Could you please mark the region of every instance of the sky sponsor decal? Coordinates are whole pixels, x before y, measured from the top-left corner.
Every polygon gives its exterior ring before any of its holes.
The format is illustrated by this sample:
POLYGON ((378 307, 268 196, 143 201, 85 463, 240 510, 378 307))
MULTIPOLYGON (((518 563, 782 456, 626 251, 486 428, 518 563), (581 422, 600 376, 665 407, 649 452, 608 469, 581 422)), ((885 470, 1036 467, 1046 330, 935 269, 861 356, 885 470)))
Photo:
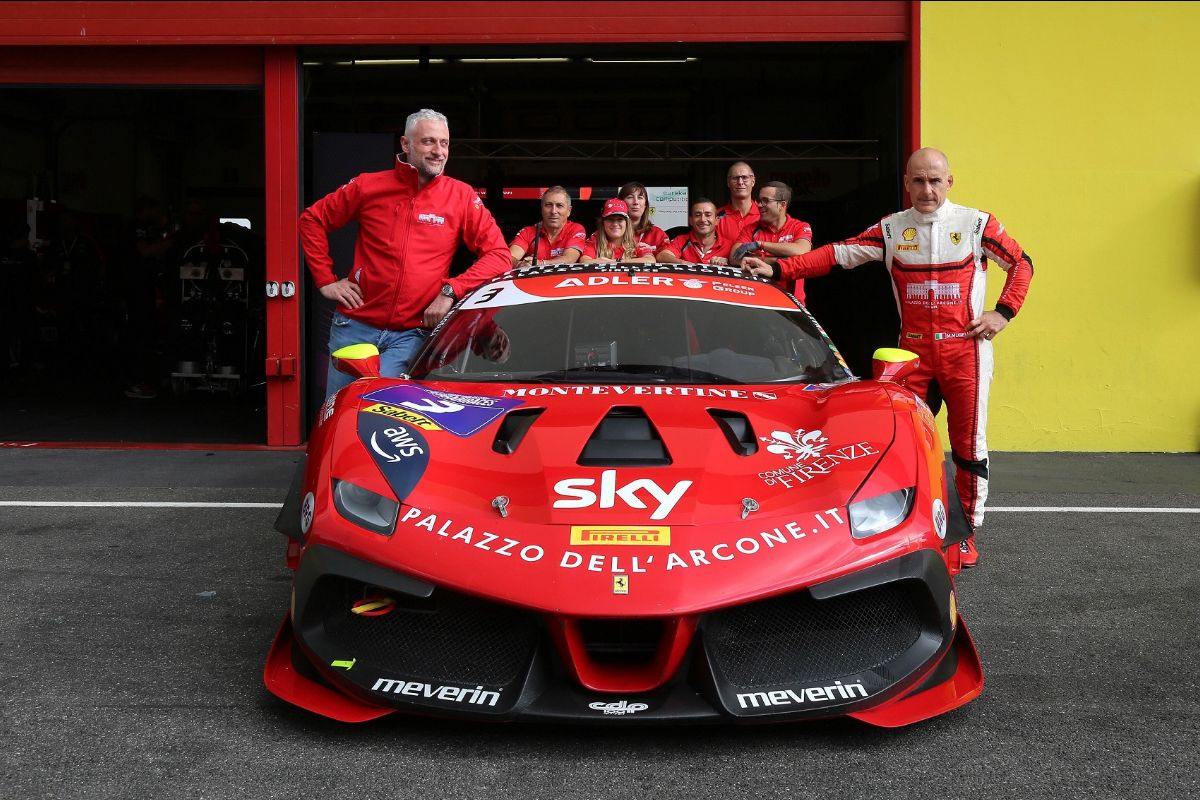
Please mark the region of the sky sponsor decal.
POLYGON ((371 413, 360 413, 358 417, 358 434, 361 441, 395 493, 398 500, 406 498, 422 477, 429 463, 429 445, 418 426, 402 424, 392 418, 371 413))
POLYGON ((765 451, 782 457, 785 461, 792 462, 788 466, 758 473, 758 477, 768 486, 779 485, 788 489, 805 484, 814 477, 829 474, 841 463, 879 455, 880 451, 867 441, 844 445, 834 449, 820 429, 808 430, 799 428, 792 431, 774 431, 770 437, 759 437, 766 445, 765 451))
POLYGON ((854 700, 868 697, 868 692, 861 682, 845 684, 839 680, 831 685, 748 693, 739 693, 735 696, 741 709, 784 707, 798 705, 822 705, 843 700, 854 700))
POLYGON ((648 498, 658 504, 649 517, 654 520, 664 520, 693 483, 689 480, 678 481, 671 490, 665 490, 650 478, 640 478, 619 486, 616 482, 617 470, 604 470, 599 481, 590 478, 564 479, 554 484, 554 492, 560 497, 552 503, 554 508, 570 509, 598 507, 604 509, 616 507, 618 499, 625 506, 638 509, 645 509, 649 507, 643 498, 648 498), (598 485, 598 491, 591 490, 598 485))
POLYGON ((511 409, 521 405, 523 401, 499 397, 469 395, 433 390, 409 384, 388 387, 366 395, 362 399, 400 408, 430 419, 442 428, 460 437, 470 437, 511 409))

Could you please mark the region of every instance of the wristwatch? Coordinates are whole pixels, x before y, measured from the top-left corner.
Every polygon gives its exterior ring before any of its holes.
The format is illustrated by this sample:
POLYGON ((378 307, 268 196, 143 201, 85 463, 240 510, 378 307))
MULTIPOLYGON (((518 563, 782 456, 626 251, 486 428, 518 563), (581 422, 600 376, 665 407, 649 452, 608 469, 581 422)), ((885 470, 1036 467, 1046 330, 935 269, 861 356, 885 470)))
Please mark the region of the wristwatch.
POLYGON ((441 287, 440 294, 449 298, 452 302, 456 302, 458 298, 450 284, 445 284, 441 287))

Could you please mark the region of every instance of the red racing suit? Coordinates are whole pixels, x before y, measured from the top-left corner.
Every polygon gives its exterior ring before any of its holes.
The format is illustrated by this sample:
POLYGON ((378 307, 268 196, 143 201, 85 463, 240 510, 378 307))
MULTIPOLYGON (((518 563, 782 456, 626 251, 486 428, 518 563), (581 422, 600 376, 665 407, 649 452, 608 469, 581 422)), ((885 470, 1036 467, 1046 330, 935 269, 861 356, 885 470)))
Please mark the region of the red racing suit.
POLYGON ((417 170, 398 156, 393 170, 361 174, 310 206, 299 217, 299 231, 308 267, 319 289, 337 280, 329 252, 328 233, 356 220, 359 226, 350 278, 359 285, 364 303, 356 309, 338 308, 345 316, 384 330, 405 330, 423 327, 423 312, 438 294, 443 284, 449 284, 459 298, 486 280, 511 268, 511 256, 498 226, 473 189, 466 183, 442 174, 419 189, 417 170), (448 278, 451 262, 460 243, 465 245, 479 258, 467 271, 453 279, 448 278))
POLYGON ((956 470, 955 481, 967 518, 975 528, 983 523, 988 481, 988 451, 986 443, 987 402, 993 371, 992 341, 967 335, 968 324, 983 313, 988 258, 1000 265, 1008 274, 995 310, 1011 321, 1024 302, 1033 273, 1033 262, 997 219, 983 211, 946 202, 934 212, 926 214, 910 209, 888 216, 859 236, 778 261, 781 279, 799 279, 825 275, 837 264, 849 269, 867 262, 882 261, 890 273, 900 314, 901 328, 899 345, 920 355, 920 369, 907 381, 907 386, 926 400, 936 415, 944 398, 947 408, 949 437, 956 470))

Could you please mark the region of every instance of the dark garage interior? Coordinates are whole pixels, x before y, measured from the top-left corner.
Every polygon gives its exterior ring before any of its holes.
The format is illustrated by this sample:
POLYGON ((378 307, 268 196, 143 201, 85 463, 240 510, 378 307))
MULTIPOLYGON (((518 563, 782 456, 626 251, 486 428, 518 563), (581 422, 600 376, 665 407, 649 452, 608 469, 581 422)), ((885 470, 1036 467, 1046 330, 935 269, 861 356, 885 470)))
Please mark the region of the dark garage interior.
MULTIPOLYGON (((263 109, 260 91, 228 88, 0 86, 0 142, 8 155, 0 169, 0 209, 4 223, 5 347, 0 395, 0 441, 265 442, 262 360, 263 109), (157 200, 174 244, 161 258, 155 277, 147 277, 133 249, 135 217, 148 198, 157 200), (125 396, 142 374, 152 375, 154 397, 125 396), (129 307, 153 297, 151 325, 129 307), (41 205, 34 231, 24 229, 34 197, 41 205)), ((300 55, 304 203, 361 171, 385 169, 407 113, 426 106, 444 112, 451 121, 452 147, 447 173, 480 187, 506 238, 537 219, 537 201, 505 198, 505 188, 589 187, 590 199, 577 198, 573 218, 591 231, 602 199, 630 179, 726 201, 725 170, 736 159, 750 162, 759 184, 781 179, 795 191, 789 214, 812 223, 816 246, 846 236, 898 206, 901 153, 903 49, 900 44, 844 44, 305 48, 300 55), (328 154, 315 144, 327 133, 387 137, 381 150, 328 154), (337 175, 332 186, 319 185, 321 169, 337 175)), ((897 323, 891 289, 880 267, 866 267, 809 282, 807 303, 858 373, 866 373, 873 348, 894 343, 897 323)), ((305 317, 310 360, 323 358, 322 307, 310 307, 305 317)))

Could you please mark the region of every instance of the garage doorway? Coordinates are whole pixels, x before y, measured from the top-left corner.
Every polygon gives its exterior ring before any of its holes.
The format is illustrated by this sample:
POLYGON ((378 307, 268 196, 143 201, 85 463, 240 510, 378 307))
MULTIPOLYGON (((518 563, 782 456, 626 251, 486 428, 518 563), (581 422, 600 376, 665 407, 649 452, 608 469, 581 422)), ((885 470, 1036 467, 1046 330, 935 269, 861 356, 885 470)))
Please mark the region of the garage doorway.
POLYGON ((0 441, 265 443, 266 413, 263 367, 264 198, 263 101, 261 87, 13 86, 0 88, 0 146, 6 154, 0 172, 0 218, 3 222, 3 346, 0 350, 0 441))
MULTIPOLYGON (((313 179, 331 161, 354 161, 330 156, 327 144, 341 134, 399 136, 408 113, 427 106, 448 115, 453 141, 447 173, 479 188, 507 239, 538 218, 537 202, 527 190, 557 184, 578 190, 572 218, 591 232, 604 197, 629 180, 652 186, 686 187, 691 197, 708 196, 720 205, 729 200, 724 177, 731 162, 744 159, 752 165, 759 187, 771 179, 786 182, 795 194, 788 213, 813 225, 816 246, 851 235, 900 206, 898 179, 903 157, 905 43, 804 43, 306 48, 301 51, 306 171, 304 205, 327 192, 330 178, 313 179)), ((858 374, 869 374, 872 350, 895 345, 898 323, 891 286, 880 265, 834 275, 808 283, 808 304, 858 374)), ((323 309, 311 305, 317 293, 308 287, 309 352, 323 353, 325 344, 316 334, 323 309)), ((355 171, 387 170, 390 160, 380 157, 377 163, 358 163, 355 171)), ((459 254, 457 269, 470 264, 469 254, 459 254)), ((349 166, 334 187, 354 175, 349 166)))

